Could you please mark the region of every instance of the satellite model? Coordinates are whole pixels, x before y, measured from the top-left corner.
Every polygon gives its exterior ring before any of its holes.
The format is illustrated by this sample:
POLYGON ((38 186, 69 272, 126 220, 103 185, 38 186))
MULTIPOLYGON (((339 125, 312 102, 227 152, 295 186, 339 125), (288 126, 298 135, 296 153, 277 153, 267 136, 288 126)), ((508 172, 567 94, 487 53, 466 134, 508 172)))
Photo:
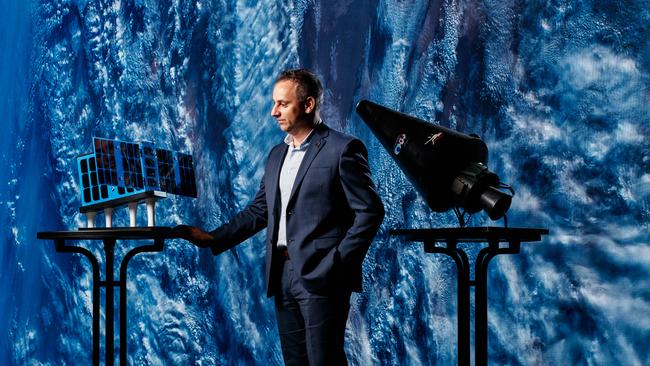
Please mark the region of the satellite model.
POLYGON ((184 153, 156 148, 149 142, 134 143, 93 137, 94 152, 77 157, 79 180, 81 187, 81 203, 80 212, 86 214, 88 228, 93 228, 96 214, 100 210, 104 210, 106 227, 112 227, 112 214, 114 209, 124 205, 128 205, 130 217, 130 227, 136 227, 137 207, 140 202, 145 201, 147 208, 148 226, 155 226, 155 203, 157 199, 166 197, 170 194, 196 197, 197 194, 192 156, 184 153))

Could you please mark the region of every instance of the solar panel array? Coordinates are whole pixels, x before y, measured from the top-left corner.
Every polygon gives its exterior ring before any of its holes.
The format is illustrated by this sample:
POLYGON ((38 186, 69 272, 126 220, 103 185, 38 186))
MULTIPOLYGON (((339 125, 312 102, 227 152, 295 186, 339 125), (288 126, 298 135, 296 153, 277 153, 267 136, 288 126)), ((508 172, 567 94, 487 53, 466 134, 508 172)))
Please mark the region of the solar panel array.
POLYGON ((181 153, 177 153, 167 150, 157 149, 156 153, 158 165, 159 183, 160 190, 166 192, 174 194, 196 197, 196 189, 193 163, 191 155, 181 153))
POLYGON ((81 185, 81 196, 82 208, 86 207, 90 207, 101 204, 114 201, 118 199, 143 193, 145 189, 140 189, 121 187, 105 184, 101 184, 99 181, 95 154, 87 154, 77 158, 79 176, 79 180, 81 185))
POLYGON ((157 187, 159 179, 157 158, 156 154, 156 150, 151 143, 141 143, 142 158, 144 162, 144 171, 145 185, 149 187, 157 187))
POLYGON ((100 138, 93 138, 94 154, 85 155, 78 158, 79 177, 82 188, 82 207, 104 203, 121 198, 150 191, 156 191, 185 196, 196 197, 197 194, 192 156, 181 152, 156 148, 149 142, 136 143, 100 138))
POLYGON ((174 192, 188 192, 186 193, 173 193, 178 194, 187 195, 195 198, 197 194, 195 174, 192 155, 181 153, 176 153, 177 160, 177 164, 175 164, 176 177, 175 181, 178 182, 174 188, 174 192))

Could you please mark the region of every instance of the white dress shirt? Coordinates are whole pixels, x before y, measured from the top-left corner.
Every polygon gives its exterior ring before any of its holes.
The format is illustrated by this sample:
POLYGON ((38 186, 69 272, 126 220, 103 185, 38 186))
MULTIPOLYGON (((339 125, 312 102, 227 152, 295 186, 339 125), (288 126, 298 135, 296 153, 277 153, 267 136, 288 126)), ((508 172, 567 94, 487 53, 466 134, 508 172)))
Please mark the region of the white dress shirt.
POLYGON ((286 226, 286 215, 287 207, 291 192, 300 166, 311 140, 314 131, 313 129, 298 147, 294 147, 293 139, 291 135, 287 135, 283 141, 288 145, 288 150, 282 165, 280 173, 279 184, 281 203, 281 212, 278 230, 278 234, 277 247, 281 249, 287 247, 286 226))

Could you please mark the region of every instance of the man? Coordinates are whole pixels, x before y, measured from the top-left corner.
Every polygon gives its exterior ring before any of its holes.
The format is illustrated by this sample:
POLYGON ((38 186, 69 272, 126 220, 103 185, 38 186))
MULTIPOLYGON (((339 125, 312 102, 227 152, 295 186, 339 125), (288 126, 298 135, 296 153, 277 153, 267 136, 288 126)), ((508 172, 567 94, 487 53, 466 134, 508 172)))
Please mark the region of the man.
POLYGON ((185 238, 200 247, 208 247, 216 255, 237 245, 261 230, 267 228, 266 255, 266 272, 267 296, 275 296, 276 315, 284 360, 287 365, 345 365, 344 338, 351 291, 361 291, 362 277, 362 262, 384 216, 384 208, 372 181, 367 159, 367 150, 360 140, 331 129, 320 120, 319 111, 323 94, 321 83, 313 73, 303 69, 285 71, 279 75, 274 86, 272 115, 286 134, 284 142, 274 147, 268 157, 260 187, 253 201, 229 222, 209 233, 194 227, 180 226, 185 238))

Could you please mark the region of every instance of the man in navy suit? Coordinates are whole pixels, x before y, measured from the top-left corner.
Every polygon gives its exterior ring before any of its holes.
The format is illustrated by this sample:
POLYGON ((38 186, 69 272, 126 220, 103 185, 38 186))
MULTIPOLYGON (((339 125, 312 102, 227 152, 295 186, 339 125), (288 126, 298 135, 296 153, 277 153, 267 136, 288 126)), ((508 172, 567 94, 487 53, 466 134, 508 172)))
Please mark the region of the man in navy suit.
POLYGON ((283 142, 273 148, 269 154, 259 189, 252 202, 229 222, 210 232, 188 226, 178 226, 184 233, 184 237, 200 247, 209 248, 217 255, 237 245, 263 229, 267 228, 266 255, 266 272, 267 296, 274 296, 283 356, 287 365, 347 365, 343 346, 351 292, 362 290, 362 263, 369 247, 383 220, 384 208, 373 183, 367 159, 367 150, 360 140, 329 128, 320 119, 319 113, 323 92, 321 84, 315 74, 303 69, 285 71, 279 75, 274 86, 272 115, 287 134, 283 142))

